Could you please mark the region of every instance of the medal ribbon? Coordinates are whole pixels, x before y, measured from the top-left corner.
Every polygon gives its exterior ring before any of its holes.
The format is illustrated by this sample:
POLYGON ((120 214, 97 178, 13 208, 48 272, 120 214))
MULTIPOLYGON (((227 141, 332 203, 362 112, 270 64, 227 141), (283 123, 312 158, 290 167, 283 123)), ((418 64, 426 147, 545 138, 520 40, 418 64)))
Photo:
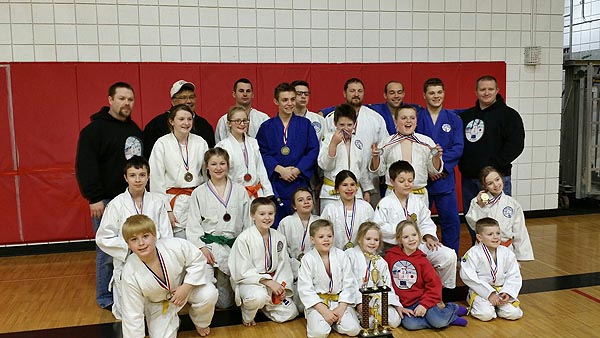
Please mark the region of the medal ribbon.
POLYGON ((161 269, 162 272, 165 278, 165 282, 145 263, 144 264, 152 274, 155 279, 161 287, 170 293, 171 288, 167 270, 162 256, 158 250, 159 249, 156 249, 158 256, 161 269))
POLYGON ((482 248, 488 262, 490 266, 490 273, 492 277, 492 283, 496 282, 498 267, 492 256, 492 255, 487 246, 482 243, 481 244, 482 248))
MULTIPOLYGON (((334 284, 332 276, 331 266, 330 259, 328 262, 329 265, 328 274, 330 280, 329 283, 329 288, 328 293, 330 293, 330 295, 333 291, 334 284)), ((329 254, 328 256, 330 256, 329 254)))
POLYGON ((428 144, 419 140, 414 133, 413 134, 407 135, 407 139, 411 141, 425 146, 429 149, 432 149, 432 147, 428 144))
MULTIPOLYGON (((131 198, 135 210, 137 215, 138 215, 142 214, 143 210, 143 199, 144 195, 142 197, 142 201, 139 211, 138 209, 134 199, 133 198, 130 192, 128 187, 128 192, 131 198)), ((144 192, 143 194, 145 194, 145 190, 144 192)))
POLYGON ((247 170, 245 171, 248 172, 249 162, 248 154, 246 145, 245 141, 245 137, 244 136, 244 141, 242 144, 242 151, 245 165, 247 170))
POLYGON ((265 272, 268 273, 272 266, 272 255, 271 234, 269 230, 269 235, 268 240, 266 243, 263 238, 263 243, 265 250, 265 272))
POLYGON ((291 121, 289 121, 287 125, 284 128, 283 136, 283 140, 284 146, 287 146, 288 134, 288 128, 291 121))
POLYGON ((388 142, 380 148, 383 149, 387 147, 388 147, 400 142, 405 139, 409 139, 409 135, 405 135, 398 133, 397 133, 393 135, 389 142, 388 142))
POLYGON ((307 223, 307 226, 304 227, 304 230, 301 243, 301 252, 304 253, 305 245, 306 236, 308 228, 309 228, 307 223))
POLYGON ((503 193, 504 192, 500 192, 497 196, 492 197, 488 202, 487 204, 491 206, 492 205, 496 204, 500 199, 503 193))
POLYGON ((181 149, 181 146, 176 138, 177 143, 178 142, 178 146, 184 165, 186 172, 189 172, 189 157, 188 146, 189 134, 188 137, 186 139, 185 145, 186 155, 184 159, 183 153, 181 149))
POLYGON ((226 209, 231 196, 232 188, 233 184, 231 184, 228 179, 227 182, 227 190, 225 196, 225 200, 222 199, 216 191, 211 181, 210 180, 207 182, 207 186, 210 191, 224 207, 226 209))
POLYGON ((368 284, 369 279, 371 270, 372 260, 366 254, 364 255, 368 258, 369 262, 367 266, 364 279, 364 283, 365 285, 368 284))
POLYGON ((407 196, 406 204, 406 208, 401 204, 403 203, 400 203, 405 215, 406 220, 408 220, 410 219, 410 215, 408 209, 409 196, 407 196))
POLYGON ((350 226, 348 226, 347 217, 348 219, 347 210, 345 206, 344 205, 343 211, 344 209, 344 214, 345 232, 349 243, 351 240, 353 232, 353 228, 355 219, 356 209, 356 198, 354 198, 352 209, 352 212, 350 226))

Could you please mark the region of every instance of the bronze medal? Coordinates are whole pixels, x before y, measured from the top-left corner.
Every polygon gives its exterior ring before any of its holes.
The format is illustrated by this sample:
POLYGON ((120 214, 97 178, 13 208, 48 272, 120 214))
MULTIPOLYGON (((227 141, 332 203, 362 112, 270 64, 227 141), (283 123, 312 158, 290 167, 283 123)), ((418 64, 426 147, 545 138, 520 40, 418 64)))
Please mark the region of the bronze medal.
POLYGON ((281 154, 285 156, 289 155, 290 153, 290 148, 288 146, 284 145, 281 149, 281 154))
POLYGON ((231 215, 229 213, 225 213, 223 216, 223 220, 226 222, 229 222, 231 219, 231 215))
POLYGON ((251 180, 252 178, 252 176, 248 173, 246 173, 243 178, 245 182, 246 181, 247 182, 251 180))
POLYGON ((344 247, 344 251, 348 249, 350 249, 354 247, 354 244, 351 242, 347 242, 349 243, 346 243, 344 247))
POLYGON ((187 182, 191 182, 193 179, 193 174, 189 172, 186 172, 184 175, 184 180, 187 182))

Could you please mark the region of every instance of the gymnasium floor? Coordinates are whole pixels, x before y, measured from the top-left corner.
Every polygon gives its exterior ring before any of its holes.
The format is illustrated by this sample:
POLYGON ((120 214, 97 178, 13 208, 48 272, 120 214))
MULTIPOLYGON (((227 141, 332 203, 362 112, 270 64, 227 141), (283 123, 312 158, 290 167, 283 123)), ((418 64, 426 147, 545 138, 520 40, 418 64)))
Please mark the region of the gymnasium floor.
MULTIPOLYGON (((441 330, 425 330, 410 332, 403 329, 393 329, 394 337, 463 337, 467 338, 476 337, 600 337, 600 244, 600 214, 527 219, 527 224, 533 245, 536 260, 532 262, 522 262, 521 266, 524 283, 520 298, 524 316, 521 320, 513 322, 500 319, 484 323, 468 317, 468 327, 451 327, 441 330)), ((95 269, 93 250, 79 252, 28 256, 0 257, 0 337, 26 338, 30 337, 61 338, 81 337, 90 338, 100 337, 105 338, 121 337, 120 324, 115 322, 110 312, 97 307, 95 303, 94 273, 95 269)), ((300 318, 288 323, 280 324, 264 321, 251 328, 246 328, 241 325, 238 311, 217 312, 210 337, 239 337, 244 334, 245 338, 272 337, 306 337, 305 320, 300 318)), ((198 337, 186 315, 182 315, 182 322, 179 338, 198 337)), ((464 303, 465 287, 460 285, 452 297, 464 303)), ((468 235, 465 230, 462 235, 462 243, 468 243, 468 235)), ((468 248, 463 245, 461 255, 468 248)), ((343 337, 333 333, 330 337, 343 337)))

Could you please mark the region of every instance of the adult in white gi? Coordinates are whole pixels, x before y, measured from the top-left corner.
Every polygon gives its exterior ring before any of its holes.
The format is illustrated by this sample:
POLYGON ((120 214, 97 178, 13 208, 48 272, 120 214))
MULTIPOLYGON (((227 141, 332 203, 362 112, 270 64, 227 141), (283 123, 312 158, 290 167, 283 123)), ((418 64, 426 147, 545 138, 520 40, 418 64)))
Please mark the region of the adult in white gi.
POLYGON ((488 321, 498 316, 505 319, 514 320, 521 318, 523 313, 518 304, 518 297, 522 284, 522 279, 516 256, 509 248, 500 245, 496 248, 495 257, 495 262, 492 258, 491 262, 487 259, 485 251, 485 244, 479 243, 469 249, 462 259, 461 263, 460 276, 463 281, 469 288, 469 292, 467 300, 472 307, 470 312, 474 317, 483 321, 488 321), (495 306, 487 298, 494 293, 510 295, 507 303, 495 306))
POLYGON ((173 132, 161 137, 156 141, 149 159, 150 167, 150 191, 163 194, 166 202, 170 204, 173 212, 174 222, 173 232, 175 237, 185 238, 185 229, 188 222, 189 204, 189 197, 193 189, 205 181, 202 175, 202 167, 204 154, 208 149, 207 142, 199 136, 190 133, 193 122, 193 115, 189 107, 185 105, 178 105, 171 108, 169 119, 173 132))
POLYGON ((488 203, 481 207, 477 202, 478 196, 472 199, 469 210, 465 217, 470 228, 474 230, 476 221, 482 218, 487 217, 493 218, 499 223, 502 236, 501 236, 503 244, 513 250, 516 256, 519 261, 527 261, 534 260, 534 255, 528 232, 526 227, 524 213, 522 208, 518 202, 512 197, 501 192, 497 199, 492 203, 488 203))
MULTIPOLYGON (((411 218, 416 222, 423 238, 428 234, 437 240, 437 228, 430 216, 431 214, 426 203, 421 198, 414 194, 409 194, 407 198, 406 209, 399 200, 395 193, 391 193, 383 198, 376 209, 373 217, 373 221, 379 224, 383 234, 383 239, 386 244, 397 245, 395 234, 397 225, 402 221, 411 218)), ((456 271, 457 257, 454 250, 442 245, 434 250, 428 248, 423 240, 419 246, 419 250, 423 251, 439 275, 443 286, 447 288, 455 288, 456 284, 456 271)))
POLYGON ((342 250, 331 247, 329 253, 329 263, 330 275, 329 275, 317 249, 313 249, 305 254, 302 260, 298 276, 298 289, 301 300, 305 307, 305 315, 307 322, 307 337, 327 337, 332 329, 332 325, 328 323, 315 307, 321 303, 331 310, 336 309, 341 302, 348 304, 342 317, 333 327, 337 332, 351 336, 356 336, 360 330, 360 325, 356 313, 351 307, 356 304, 356 294, 358 290, 358 285, 353 274, 349 259, 342 250))
MULTIPOLYGON (((269 119, 269 116, 263 112, 251 107, 254 96, 252 83, 247 78, 240 78, 234 83, 232 96, 235 100, 237 106, 243 107, 246 112, 247 118, 250 120, 247 133, 250 137, 256 137, 258 130, 263 122, 269 119)), ((224 139, 229 135, 230 131, 227 124, 227 113, 218 120, 215 135, 215 139, 217 143, 224 139)))
POLYGON ((216 307, 225 308, 233 306, 234 302, 233 291, 230 286, 230 268, 228 262, 233 242, 243 230, 251 226, 251 222, 249 212, 250 200, 246 191, 242 186, 227 179, 225 191, 230 193, 223 199, 228 201, 226 208, 215 195, 213 182, 209 181, 194 189, 190 201, 190 212, 186 236, 189 241, 204 252, 205 256, 214 258, 214 264, 207 266, 207 281, 215 282, 219 291, 219 300, 216 307))
POLYGON ((374 211, 370 204, 363 200, 356 198, 354 201, 351 211, 347 209, 342 200, 335 201, 334 203, 328 205, 322 213, 321 218, 326 219, 332 222, 334 227, 334 246, 339 249, 346 250, 351 246, 347 243, 355 243, 358 228, 363 222, 372 220, 374 215, 374 211))
POLYGON ((231 272, 231 282, 235 292, 235 300, 237 305, 241 307, 242 319, 245 324, 253 323, 256 314, 259 309, 270 319, 276 322, 286 322, 298 316, 298 310, 292 299, 292 293, 293 275, 287 250, 286 238, 281 233, 274 229, 268 229, 268 240, 263 242, 263 236, 256 225, 245 230, 239 235, 234 244, 229 259, 229 265, 231 272), (281 284, 285 283, 285 298, 278 304, 274 304, 270 289, 261 283, 261 280, 271 280, 281 284))
MULTIPOLYGON (((401 319, 396 307, 403 307, 392 286, 392 281, 388 265, 384 259, 378 255, 368 256, 364 253, 359 245, 345 251, 345 253, 348 257, 355 277, 360 288, 364 286, 368 287, 375 286, 375 282, 370 278, 374 269, 378 270, 381 281, 378 286, 386 285, 392 290, 388 292, 388 325, 392 327, 397 327, 401 324, 401 319)), ((372 310, 379 303, 379 316, 381 316, 381 300, 376 297, 372 297, 369 305, 372 310)), ((360 312, 357 305, 362 303, 362 294, 357 289, 356 297, 357 311, 360 312)), ((373 312, 369 317, 369 325, 373 328, 374 319, 373 312)))
POLYGON ((372 178, 368 170, 369 159, 364 157, 364 148, 369 146, 356 136, 352 135, 356 120, 356 115, 352 107, 347 104, 342 104, 336 108, 333 114, 336 127, 335 132, 326 136, 321 146, 317 160, 319 167, 323 170, 324 178, 324 183, 321 188, 320 196, 321 202, 321 212, 329 204, 340 198, 339 192, 335 189, 334 184, 336 175, 342 170, 349 170, 354 173, 360 183, 358 193, 359 198, 365 198, 369 203, 370 199, 370 193, 374 188, 372 178))
POLYGON ((156 275, 137 254, 130 257, 124 267, 122 275, 123 297, 123 317, 122 321, 123 337, 128 338, 145 338, 144 319, 146 319, 150 338, 176 338, 179 325, 178 311, 187 303, 191 304, 189 315, 198 330, 206 330, 211 322, 217 297, 217 290, 212 284, 206 282, 206 259, 199 250, 190 243, 182 239, 176 238, 157 240, 154 251, 159 255, 162 270, 166 280, 158 279, 156 275), (173 302, 178 289, 184 287, 191 287, 188 297, 178 305, 173 302))
POLYGON ((273 196, 273 190, 260 153, 258 144, 255 138, 246 135, 248 128, 248 120, 245 112, 242 107, 235 106, 229 109, 227 123, 229 127, 230 133, 227 137, 219 142, 216 146, 224 149, 228 152, 230 159, 230 163, 228 175, 233 181, 246 187, 249 195, 253 198, 264 196, 273 196))

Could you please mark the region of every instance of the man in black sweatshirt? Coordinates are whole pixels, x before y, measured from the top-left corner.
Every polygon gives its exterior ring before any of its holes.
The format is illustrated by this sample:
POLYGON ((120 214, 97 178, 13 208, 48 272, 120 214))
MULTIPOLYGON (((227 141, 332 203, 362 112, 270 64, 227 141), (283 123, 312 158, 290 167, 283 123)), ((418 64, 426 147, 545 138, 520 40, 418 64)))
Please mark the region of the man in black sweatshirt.
MULTIPOLYGON (((98 229, 106 204, 113 198, 124 191, 128 187, 123 175, 123 170, 126 160, 135 155, 142 156, 142 131, 131 119, 131 115, 134 105, 134 93, 132 88, 128 83, 118 82, 109 87, 108 100, 109 106, 102 107, 99 112, 91 116, 91 121, 85 128, 81 130, 78 143, 75 170, 81 193, 89 202, 94 232, 98 229)), ((96 247, 96 297, 99 306, 109 310, 113 303, 112 293, 108 291, 109 284, 112 277, 112 258, 96 247)))
MULTIPOLYGON (((483 188, 479 180, 479 171, 486 166, 493 166, 503 174, 504 194, 511 195, 511 174, 512 162, 523 152, 525 134, 522 120, 518 112, 505 104, 504 100, 498 92, 497 80, 493 76, 485 75, 476 80, 476 94, 478 99, 475 105, 460 115, 463 122, 465 137, 463 153, 459 166, 462 176, 462 195, 464 214, 468 212, 470 202, 483 188)), ((467 227, 471 233, 471 228, 467 227)))

